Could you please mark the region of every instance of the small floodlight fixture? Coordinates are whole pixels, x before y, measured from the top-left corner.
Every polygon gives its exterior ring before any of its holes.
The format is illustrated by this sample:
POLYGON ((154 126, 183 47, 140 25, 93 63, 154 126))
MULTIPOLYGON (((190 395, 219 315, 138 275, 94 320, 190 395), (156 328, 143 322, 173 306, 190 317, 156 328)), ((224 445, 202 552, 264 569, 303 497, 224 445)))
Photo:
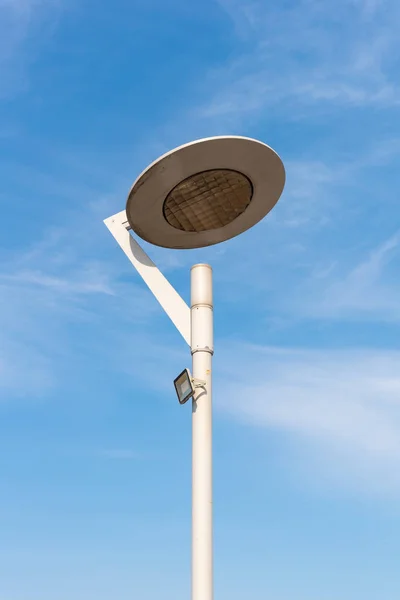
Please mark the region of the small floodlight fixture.
POLYGON ((193 396, 195 392, 190 373, 188 369, 184 369, 178 376, 174 381, 174 384, 178 399, 180 404, 184 404, 193 396))
POLYGON ((193 378, 189 370, 190 369, 185 368, 178 376, 174 381, 174 386, 177 394, 178 400, 180 404, 185 404, 188 400, 194 396, 196 388, 200 387, 204 388, 206 384, 205 381, 193 378))

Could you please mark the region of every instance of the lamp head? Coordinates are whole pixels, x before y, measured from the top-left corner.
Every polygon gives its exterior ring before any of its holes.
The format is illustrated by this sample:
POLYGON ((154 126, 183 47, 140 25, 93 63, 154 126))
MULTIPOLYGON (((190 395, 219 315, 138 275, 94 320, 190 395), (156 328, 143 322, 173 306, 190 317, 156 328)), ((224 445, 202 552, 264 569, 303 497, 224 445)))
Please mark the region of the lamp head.
POLYGON ((223 136, 198 140, 181 146, 162 156, 143 171, 133 185, 128 196, 126 210, 129 223, 133 231, 148 242, 162 247, 187 249, 207 246, 219 243, 236 236, 250 228, 262 219, 276 204, 284 187, 285 173, 282 161, 270 147, 254 139, 235 136, 223 136))

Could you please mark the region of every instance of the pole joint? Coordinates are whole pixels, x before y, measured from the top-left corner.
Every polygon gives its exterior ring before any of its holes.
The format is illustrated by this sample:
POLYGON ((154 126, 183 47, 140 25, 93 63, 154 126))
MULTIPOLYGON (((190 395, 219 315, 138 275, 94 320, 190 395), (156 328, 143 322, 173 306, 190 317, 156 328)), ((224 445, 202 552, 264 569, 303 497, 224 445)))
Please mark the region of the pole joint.
POLYGON ((207 346, 205 347, 199 347, 193 348, 192 347, 191 352, 192 357, 195 353, 200 352, 204 352, 208 353, 212 355, 214 354, 214 349, 207 346))

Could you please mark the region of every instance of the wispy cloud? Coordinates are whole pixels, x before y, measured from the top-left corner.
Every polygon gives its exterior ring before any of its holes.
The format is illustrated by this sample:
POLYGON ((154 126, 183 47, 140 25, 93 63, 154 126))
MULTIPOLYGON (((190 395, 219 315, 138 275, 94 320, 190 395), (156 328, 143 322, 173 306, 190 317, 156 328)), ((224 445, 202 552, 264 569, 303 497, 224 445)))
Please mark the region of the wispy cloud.
POLYGON ((400 94, 393 57, 399 47, 396 25, 399 13, 397 3, 391 1, 379 2, 315 2, 308 0, 279 6, 244 0, 218 0, 221 6, 231 18, 240 37, 245 39, 240 57, 210 74, 209 88, 214 90, 213 96, 198 109, 198 114, 203 117, 219 119, 223 118, 239 120, 261 112, 265 107, 282 106, 297 108, 292 113, 292 118, 299 118, 307 107, 314 109, 316 105, 325 110, 329 107, 399 106, 400 94))
POLYGON ((243 345, 230 352, 230 356, 237 356, 238 364, 233 361, 225 370, 226 381, 218 383, 221 393, 217 395, 219 408, 256 427, 286 432, 297 438, 296 453, 308 445, 307 455, 304 459, 309 460, 308 450, 317 457, 325 456, 325 465, 339 464, 343 472, 343 484, 350 474, 367 478, 372 489, 377 490, 380 486, 400 488, 399 466, 400 456, 400 353, 396 351, 362 350, 290 349, 247 346, 243 345))
MULTIPOLYGON (((105 366, 110 363, 110 337, 118 347, 119 331, 135 323, 138 336, 143 323, 149 322, 157 311, 156 301, 150 303, 146 289, 137 283, 129 263, 121 256, 121 260, 113 262, 112 249, 115 245, 98 214, 98 206, 93 206, 64 217, 62 227, 51 227, 41 233, 42 237, 29 246, 3 252, 2 268, 0 272, 0 309, 1 350, 0 359, 2 375, 1 396, 5 400, 15 395, 45 395, 56 382, 60 385, 71 369, 79 370, 79 357, 101 352, 105 366), (73 331, 78 325, 82 336, 74 336, 73 331), (102 350, 98 345, 99 336, 103 339, 102 350), (92 242, 98 238, 102 244, 92 242), (132 307, 132 296, 135 300, 132 307)), ((123 343, 130 344, 128 337, 123 343)))
POLYGON ((29 79, 26 66, 30 65, 40 44, 40 40, 43 36, 52 32, 55 18, 58 14, 60 4, 59 0, 0 0, 0 76, 1 80, 0 93, 0 98, 12 96, 16 93, 27 89, 29 79), (35 42, 32 49, 32 41, 35 42))
POLYGON ((78 295, 85 294, 100 293, 113 295, 114 293, 105 274, 99 271, 97 267, 92 265, 84 267, 78 274, 73 273, 69 278, 63 278, 49 275, 40 271, 24 271, 9 275, 0 276, 3 282, 18 284, 22 287, 31 286, 52 290, 65 294, 78 295))
POLYGON ((349 260, 345 256, 341 262, 331 263, 325 272, 315 271, 312 277, 301 286, 303 290, 297 297, 296 309, 310 318, 329 318, 345 320, 362 321, 400 322, 400 286, 396 274, 400 260, 400 234, 396 233, 370 252, 368 256, 355 265, 349 267, 349 260))

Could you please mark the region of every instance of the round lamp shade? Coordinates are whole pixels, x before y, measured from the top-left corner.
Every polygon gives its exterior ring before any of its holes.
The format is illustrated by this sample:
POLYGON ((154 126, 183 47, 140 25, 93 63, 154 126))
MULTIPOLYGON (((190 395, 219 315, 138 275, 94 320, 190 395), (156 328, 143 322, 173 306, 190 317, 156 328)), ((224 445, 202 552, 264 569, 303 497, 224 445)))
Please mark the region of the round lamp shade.
POLYGON ((274 206, 282 193, 285 181, 285 173, 282 161, 270 147, 254 139, 232 136, 201 139, 179 147, 162 156, 143 171, 133 185, 128 196, 126 210, 129 223, 134 232, 148 242, 162 247, 185 249, 204 247, 222 242, 236 236, 250 228, 262 219, 274 206))

